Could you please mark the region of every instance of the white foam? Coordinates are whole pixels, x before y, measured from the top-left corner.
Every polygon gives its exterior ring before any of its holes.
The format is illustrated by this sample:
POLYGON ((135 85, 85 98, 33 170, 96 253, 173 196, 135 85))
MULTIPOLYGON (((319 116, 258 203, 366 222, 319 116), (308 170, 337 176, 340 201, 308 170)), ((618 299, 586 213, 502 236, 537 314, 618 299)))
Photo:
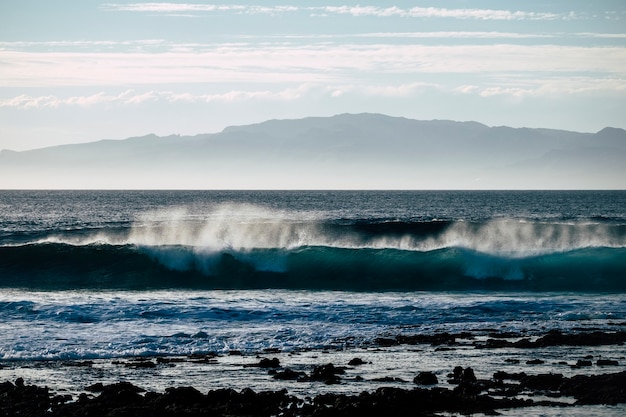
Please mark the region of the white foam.
POLYGON ((184 269, 192 262, 211 264, 214 254, 226 252, 249 253, 256 249, 268 249, 291 250, 307 246, 320 246, 353 249, 369 248, 374 249, 392 249, 426 252, 450 247, 462 248, 488 254, 522 257, 594 247, 626 247, 626 236, 609 224, 587 222, 578 224, 528 221, 523 219, 498 219, 483 223, 455 222, 439 234, 427 238, 410 234, 367 237, 347 228, 340 234, 325 228, 323 220, 316 213, 280 211, 249 204, 224 204, 207 207, 204 212, 181 207, 167 210, 146 212, 136 220, 127 234, 123 235, 100 232, 78 236, 52 236, 38 242, 84 245, 91 244, 134 245, 145 249, 175 269, 184 269), (158 248, 184 246, 188 253, 177 252, 158 248))

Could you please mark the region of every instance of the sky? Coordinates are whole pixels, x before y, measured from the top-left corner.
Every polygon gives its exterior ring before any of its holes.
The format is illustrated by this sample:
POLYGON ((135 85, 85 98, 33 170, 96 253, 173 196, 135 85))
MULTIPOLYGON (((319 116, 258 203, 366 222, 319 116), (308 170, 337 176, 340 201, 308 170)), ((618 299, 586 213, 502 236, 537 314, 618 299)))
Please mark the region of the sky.
POLYGON ((367 112, 407 117, 420 120, 445 119, 463 121, 473 120, 493 126, 536 127, 595 132, 607 126, 626 128, 626 1, 620 0, 509 0, 349 1, 260 0, 251 2, 71 0, 0 1, 0 149, 25 150, 61 144, 140 136, 151 133, 189 135, 218 132, 228 126, 255 123, 266 120, 367 112))

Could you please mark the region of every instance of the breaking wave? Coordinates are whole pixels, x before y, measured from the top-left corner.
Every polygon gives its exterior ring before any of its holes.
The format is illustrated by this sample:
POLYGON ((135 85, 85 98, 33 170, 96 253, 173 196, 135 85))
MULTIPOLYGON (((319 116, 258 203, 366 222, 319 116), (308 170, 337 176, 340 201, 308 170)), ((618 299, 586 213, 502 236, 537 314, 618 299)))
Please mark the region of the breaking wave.
POLYGON ((133 289, 156 288, 269 288, 367 290, 449 290, 480 289, 614 291, 626 289, 626 225, 598 222, 568 223, 500 219, 482 222, 444 221, 408 221, 393 219, 323 219, 311 212, 307 215, 276 212, 251 206, 233 208, 225 206, 199 217, 184 210, 150 213, 139 219, 127 230, 57 231, 30 241, 0 246, 0 285, 5 287, 68 288, 114 288, 133 289))

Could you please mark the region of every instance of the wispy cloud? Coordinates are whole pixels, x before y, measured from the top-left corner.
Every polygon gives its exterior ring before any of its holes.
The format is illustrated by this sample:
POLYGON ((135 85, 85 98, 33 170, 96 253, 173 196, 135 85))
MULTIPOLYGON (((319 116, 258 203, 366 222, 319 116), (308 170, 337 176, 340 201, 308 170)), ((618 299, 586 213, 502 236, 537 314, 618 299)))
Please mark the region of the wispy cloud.
POLYGON ((499 83, 491 81, 483 84, 447 85, 424 82, 373 85, 366 83, 351 83, 330 85, 305 83, 281 89, 238 89, 208 94, 199 94, 186 91, 157 90, 139 91, 131 89, 115 94, 103 92, 88 95, 61 97, 54 95, 44 95, 40 96, 20 95, 12 98, 0 99, 0 108, 11 108, 23 110, 50 109, 65 107, 91 108, 101 106, 139 106, 151 103, 180 104, 188 104, 239 103, 249 101, 272 102, 290 102, 298 100, 308 100, 314 97, 340 98, 349 96, 357 97, 404 98, 413 97, 426 92, 452 93, 487 97, 506 96, 517 99, 529 97, 539 97, 605 93, 619 94, 626 92, 626 78, 613 78, 591 79, 579 77, 569 78, 546 78, 520 84, 515 84, 512 80, 502 79, 499 83))
POLYGON ((554 13, 483 9, 454 9, 431 7, 419 7, 405 8, 394 6, 390 7, 370 6, 300 6, 294 5, 272 6, 242 5, 227 5, 188 3, 146 2, 148 3, 132 3, 128 4, 106 3, 101 7, 105 10, 123 12, 144 12, 168 14, 195 13, 207 13, 226 12, 242 14, 264 14, 275 15, 287 13, 304 12, 318 17, 328 15, 348 15, 354 17, 373 17, 434 18, 471 19, 486 20, 543 20, 572 19, 577 17, 572 13, 559 14, 554 13))
POLYGON ((506 32, 500 32, 492 31, 488 32, 482 31, 438 31, 434 32, 375 32, 350 35, 350 36, 366 38, 398 38, 421 39, 523 39, 546 38, 553 38, 559 35, 544 33, 528 33, 506 32))
POLYGON ((570 14, 564 15, 552 13, 545 13, 503 10, 481 9, 452 9, 432 7, 417 7, 409 8, 389 7, 367 6, 324 6, 326 7, 309 8, 307 9, 319 10, 326 13, 339 14, 345 14, 355 16, 400 17, 425 18, 443 18, 466 19, 493 20, 553 20, 563 18, 572 18, 570 14))
POLYGON ((88 53, 0 51, 0 63, 3 67, 3 75, 0 79, 0 87, 43 87, 183 83, 227 83, 232 82, 281 84, 286 83, 344 83, 351 80, 403 75, 415 78, 422 74, 478 74, 484 76, 503 73, 514 73, 520 76, 536 77, 535 71, 561 74, 574 73, 597 77, 601 74, 616 74, 622 77, 626 75, 626 47, 578 47, 574 46, 497 44, 489 45, 435 46, 384 43, 360 45, 322 43, 301 45, 272 44, 263 46, 247 44, 212 45, 199 47, 200 51, 149 53, 88 53))
POLYGON ((143 92, 138 92, 132 89, 127 90, 117 94, 112 94, 101 92, 95 94, 79 96, 61 97, 53 95, 38 96, 20 95, 12 98, 0 100, 0 108, 7 107, 27 110, 31 109, 56 108, 67 106, 81 107, 85 108, 104 105, 122 105, 126 106, 139 105, 151 102, 182 103, 209 103, 220 102, 224 103, 254 100, 285 101, 291 101, 301 98, 311 90, 311 86, 304 84, 296 87, 281 89, 276 91, 266 90, 233 90, 225 92, 212 94, 197 94, 185 92, 159 91, 152 90, 143 92))
POLYGON ((459 89, 460 92, 469 93, 471 94, 476 93, 483 97, 502 96, 509 96, 517 98, 532 97, 560 96, 567 95, 591 94, 600 92, 618 94, 626 92, 626 79, 618 78, 584 79, 586 78, 573 77, 564 79, 555 79, 537 80, 533 86, 513 86, 509 85, 495 86, 491 86, 482 88, 474 86, 474 88, 465 91, 459 89))

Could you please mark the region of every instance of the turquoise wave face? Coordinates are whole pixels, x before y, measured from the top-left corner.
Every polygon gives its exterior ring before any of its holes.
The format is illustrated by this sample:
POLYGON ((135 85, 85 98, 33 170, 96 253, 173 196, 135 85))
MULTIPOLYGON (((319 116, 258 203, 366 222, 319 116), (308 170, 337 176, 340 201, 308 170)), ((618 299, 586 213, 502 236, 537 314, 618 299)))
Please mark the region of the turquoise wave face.
POLYGON ((580 291, 626 291, 626 248, 594 247, 522 257, 488 253, 462 248, 451 247, 427 251, 369 248, 352 249, 321 246, 307 246, 290 249, 280 248, 214 251, 190 246, 170 246, 146 247, 131 245, 92 244, 78 246, 58 243, 0 247, 0 286, 7 288, 88 289, 183 289, 251 289, 268 288, 367 291, 407 291, 426 290, 449 291, 475 290, 580 291))

